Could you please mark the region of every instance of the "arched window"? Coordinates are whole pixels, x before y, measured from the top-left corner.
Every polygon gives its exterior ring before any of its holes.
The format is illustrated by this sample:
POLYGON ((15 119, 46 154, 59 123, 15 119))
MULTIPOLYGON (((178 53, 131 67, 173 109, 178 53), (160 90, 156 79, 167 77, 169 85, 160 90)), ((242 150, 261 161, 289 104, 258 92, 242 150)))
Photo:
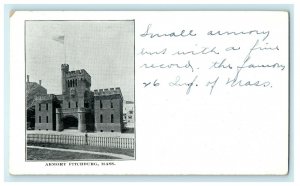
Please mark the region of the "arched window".
POLYGON ((101 113, 100 118, 100 123, 103 123, 103 115, 101 113))
POLYGON ((111 123, 114 123, 114 117, 112 113, 111 116, 111 123))

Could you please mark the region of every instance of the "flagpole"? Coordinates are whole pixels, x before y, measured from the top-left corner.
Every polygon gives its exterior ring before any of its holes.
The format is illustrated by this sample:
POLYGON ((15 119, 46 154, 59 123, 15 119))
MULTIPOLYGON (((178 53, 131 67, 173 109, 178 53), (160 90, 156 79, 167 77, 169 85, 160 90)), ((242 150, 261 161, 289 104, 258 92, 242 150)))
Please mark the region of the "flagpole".
POLYGON ((67 59, 66 54, 66 47, 65 43, 66 39, 66 36, 64 36, 64 44, 63 42, 64 48, 64 54, 65 64, 67 64, 66 59, 67 59))

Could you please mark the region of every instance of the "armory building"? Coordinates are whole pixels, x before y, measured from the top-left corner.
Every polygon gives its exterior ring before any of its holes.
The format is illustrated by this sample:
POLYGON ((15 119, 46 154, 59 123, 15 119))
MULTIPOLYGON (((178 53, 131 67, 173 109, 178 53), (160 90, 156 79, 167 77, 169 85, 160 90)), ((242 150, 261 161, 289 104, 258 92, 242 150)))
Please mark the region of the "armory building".
POLYGON ((35 130, 51 130, 62 131, 66 129, 76 129, 81 132, 91 131, 108 132, 120 132, 124 129, 123 118, 123 97, 120 88, 101 89, 92 91, 90 90, 91 84, 91 76, 84 70, 69 71, 69 64, 61 64, 61 75, 62 93, 61 95, 47 94, 35 96, 34 100, 35 110, 35 130))

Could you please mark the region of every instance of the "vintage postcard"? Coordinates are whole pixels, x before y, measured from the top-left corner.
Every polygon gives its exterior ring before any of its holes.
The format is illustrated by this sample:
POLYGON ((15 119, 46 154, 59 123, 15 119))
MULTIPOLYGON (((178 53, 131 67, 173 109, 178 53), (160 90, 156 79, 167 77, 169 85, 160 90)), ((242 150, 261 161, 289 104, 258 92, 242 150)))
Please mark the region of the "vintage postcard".
POLYGON ((10 19, 10 173, 14 175, 288 175, 289 169, 289 12, 279 11, 122 11, 106 12, 15 11, 10 19))

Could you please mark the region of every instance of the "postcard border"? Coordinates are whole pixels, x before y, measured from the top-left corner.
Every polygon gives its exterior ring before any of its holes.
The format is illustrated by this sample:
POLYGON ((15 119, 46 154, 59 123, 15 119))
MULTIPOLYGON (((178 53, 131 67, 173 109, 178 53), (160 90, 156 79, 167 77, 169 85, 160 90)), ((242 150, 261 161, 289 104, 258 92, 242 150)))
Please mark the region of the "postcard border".
POLYGON ((211 5, 207 4, 203 5, 199 4, 169 5, 159 5, 155 4, 149 5, 108 5, 110 4, 102 5, 89 5, 85 4, 77 5, 72 4, 66 5, 53 4, 49 5, 44 5, 32 4, 28 5, 6 4, 4 7, 4 53, 4 102, 4 117, 4 132, 5 144, 4 159, 5 157, 4 166, 5 166, 4 173, 5 181, 80 181, 110 181, 114 180, 123 181, 166 181, 170 180, 175 181, 208 181, 212 182, 237 181, 253 181, 292 182, 294 179, 294 101, 294 30, 294 4, 239 4, 225 4, 211 5), (212 10, 219 11, 235 11, 239 10, 254 11, 285 11, 289 12, 289 50, 289 115, 289 174, 286 176, 209 176, 145 176, 101 176, 97 177, 89 176, 70 176, 66 177, 56 176, 13 176, 8 174, 8 161, 9 155, 8 151, 9 147, 8 141, 9 127, 9 48, 9 15, 16 10, 24 11, 31 10, 42 11, 49 10, 58 11, 63 10, 74 11, 78 10, 87 11, 97 10, 99 11, 103 10, 107 11, 112 10, 118 11, 145 10, 154 10, 158 11, 167 10, 190 11, 212 10))

